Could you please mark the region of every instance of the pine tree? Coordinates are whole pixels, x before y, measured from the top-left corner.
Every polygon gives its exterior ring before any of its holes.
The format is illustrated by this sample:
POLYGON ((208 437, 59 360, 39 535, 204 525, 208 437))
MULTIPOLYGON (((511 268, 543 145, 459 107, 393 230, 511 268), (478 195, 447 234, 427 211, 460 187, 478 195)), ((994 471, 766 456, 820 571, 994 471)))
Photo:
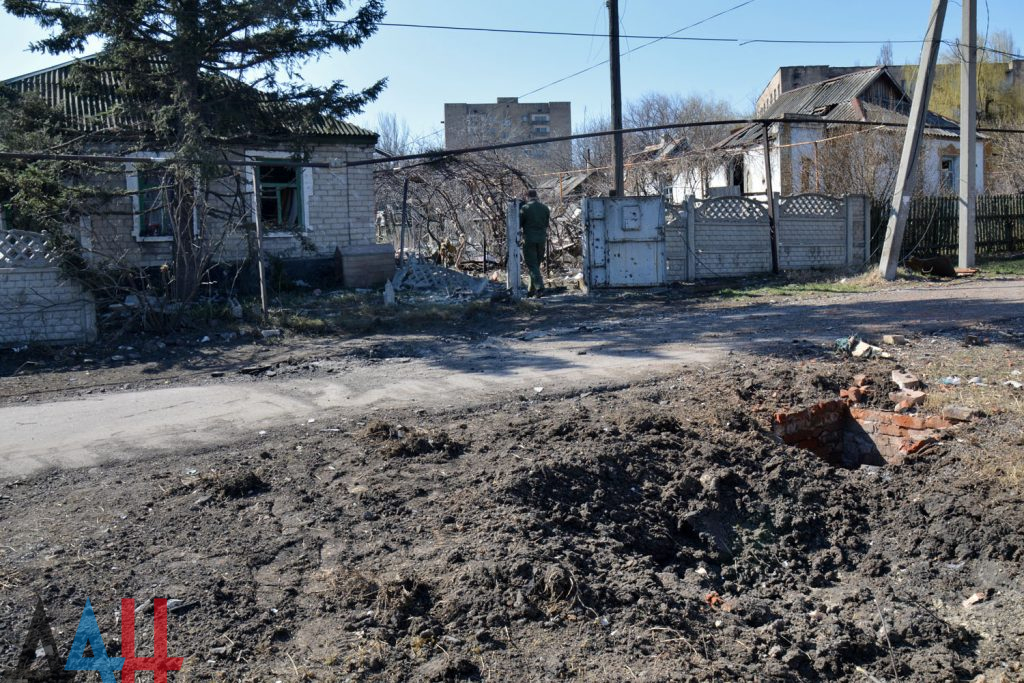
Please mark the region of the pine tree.
POLYGON ((132 122, 142 134, 134 143, 137 149, 161 149, 174 157, 166 173, 175 246, 173 292, 177 299, 187 300, 196 294, 209 259, 203 221, 195 222, 208 180, 223 173, 219 166, 233 142, 249 139, 293 141, 297 133, 325 119, 341 119, 358 112, 383 91, 385 79, 357 91, 350 91, 340 79, 322 88, 305 82, 298 71, 305 62, 337 50, 346 52, 361 46, 384 17, 383 0, 365 0, 357 8, 348 0, 77 0, 56 4, 42 0, 4 0, 6 10, 18 17, 33 18, 51 33, 32 48, 54 54, 82 53, 91 39, 104 44, 99 58, 82 62, 72 81, 81 94, 110 94, 118 120, 132 122))

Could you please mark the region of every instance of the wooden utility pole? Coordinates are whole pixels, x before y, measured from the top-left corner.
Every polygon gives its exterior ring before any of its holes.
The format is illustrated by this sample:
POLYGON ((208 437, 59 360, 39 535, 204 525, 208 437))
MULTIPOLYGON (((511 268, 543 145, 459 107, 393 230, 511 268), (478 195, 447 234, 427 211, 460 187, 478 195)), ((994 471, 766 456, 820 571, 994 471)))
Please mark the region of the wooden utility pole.
POLYGON ((253 203, 257 257, 257 268, 262 320, 266 321, 268 314, 267 289, 266 284, 263 241, 262 208, 261 204, 262 196, 260 173, 261 168, 257 165, 252 168, 253 176, 253 203))
POLYGON ((930 22, 921 53, 919 68, 914 88, 912 105, 893 196, 879 268, 881 275, 888 280, 895 280, 910 205, 914 172, 916 168, 918 152, 922 138, 928 103, 935 75, 935 68, 948 0, 933 0, 930 22))
POLYGON ((976 139, 977 103, 977 9, 976 0, 962 0, 962 26, 960 51, 960 137, 958 243, 958 260, 960 268, 972 268, 975 264, 976 239, 977 159, 976 139))
POLYGON ((611 108, 612 126, 615 133, 613 137, 614 196, 624 196, 624 150, 622 130, 623 126, 622 111, 619 36, 619 21, 618 0, 606 0, 609 13, 609 52, 611 87, 611 108))

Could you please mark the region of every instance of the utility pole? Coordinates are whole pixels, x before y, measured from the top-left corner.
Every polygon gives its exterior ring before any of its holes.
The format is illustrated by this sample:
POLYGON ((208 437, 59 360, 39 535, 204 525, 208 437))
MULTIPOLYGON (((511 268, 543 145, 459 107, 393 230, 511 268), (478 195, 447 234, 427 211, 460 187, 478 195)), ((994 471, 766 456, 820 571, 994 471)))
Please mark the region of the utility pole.
POLYGON ((879 268, 881 275, 888 280, 895 280, 910 205, 913 178, 924 127, 928 103, 935 75, 935 68, 948 0, 933 0, 930 22, 921 54, 919 69, 914 88, 913 98, 892 204, 890 208, 885 238, 879 268))
POLYGON ((976 237, 977 153, 976 145, 977 107, 977 9, 976 0, 962 0, 962 26, 960 51, 960 136, 958 241, 959 267, 970 268, 975 265, 976 237))
POLYGON ((763 122, 763 148, 766 185, 766 194, 769 222, 771 257, 773 274, 779 274, 778 245, 774 196, 770 150, 770 123, 763 122))
POLYGON ((614 196, 620 197, 624 195, 624 151, 622 130, 623 126, 622 112, 620 60, 619 35, 619 21, 618 0, 607 0, 607 5, 609 12, 609 52, 611 87, 611 105, 612 127, 615 132, 613 136, 614 196))

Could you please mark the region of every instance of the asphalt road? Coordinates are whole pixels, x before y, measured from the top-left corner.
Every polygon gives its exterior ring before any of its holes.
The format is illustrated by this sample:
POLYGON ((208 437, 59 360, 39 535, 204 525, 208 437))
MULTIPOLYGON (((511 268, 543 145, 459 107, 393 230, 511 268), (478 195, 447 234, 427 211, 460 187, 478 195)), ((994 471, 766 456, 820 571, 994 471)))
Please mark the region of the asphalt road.
POLYGON ((393 358, 334 374, 302 378, 162 388, 0 408, 0 477, 22 477, 48 469, 95 466, 112 459, 133 458, 229 444, 245 437, 311 420, 327 425, 366 416, 381 407, 439 409, 485 403, 505 396, 574 390, 600 385, 618 385, 699 365, 720 362, 731 350, 756 354, 795 338, 824 341, 851 334, 913 333, 1024 317, 1024 281, 965 281, 933 288, 915 288, 851 295, 834 295, 694 313, 675 312, 670 308, 636 317, 600 320, 516 336, 458 345, 425 357, 393 358))

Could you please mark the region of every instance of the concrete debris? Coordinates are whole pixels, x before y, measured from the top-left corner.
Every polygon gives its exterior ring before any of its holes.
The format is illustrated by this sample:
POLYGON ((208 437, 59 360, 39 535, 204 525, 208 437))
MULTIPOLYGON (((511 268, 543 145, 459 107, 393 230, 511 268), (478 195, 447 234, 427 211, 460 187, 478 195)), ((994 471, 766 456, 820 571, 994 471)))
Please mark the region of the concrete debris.
POLYGON ((853 357, 862 358, 869 358, 873 357, 884 358, 892 358, 891 354, 878 347, 863 341, 855 340, 851 336, 852 351, 849 351, 853 357))
POLYGON ((854 386, 859 387, 864 387, 868 385, 873 384, 873 380, 865 374, 858 374, 853 377, 853 382, 854 386))
POLYGON ((894 334, 888 334, 882 336, 882 343, 888 345, 904 345, 908 342, 904 335, 894 334))
POLYGON ((921 380, 911 373, 898 369, 892 371, 891 376, 892 381, 903 391, 920 389, 922 385, 921 380))
POLYGON ((957 405, 948 405, 942 408, 941 415, 942 417, 952 421, 965 422, 978 417, 983 417, 984 413, 978 409, 957 405))
POLYGON ((983 592, 975 592, 962 601, 962 606, 965 608, 969 608, 978 603, 983 601, 987 599, 987 594, 983 592))
POLYGON ((396 291, 404 289, 431 290, 442 290, 450 296, 460 293, 468 293, 474 296, 479 296, 487 290, 489 284, 487 279, 474 277, 463 273, 428 262, 413 261, 408 263, 397 272, 392 280, 392 285, 396 291))

